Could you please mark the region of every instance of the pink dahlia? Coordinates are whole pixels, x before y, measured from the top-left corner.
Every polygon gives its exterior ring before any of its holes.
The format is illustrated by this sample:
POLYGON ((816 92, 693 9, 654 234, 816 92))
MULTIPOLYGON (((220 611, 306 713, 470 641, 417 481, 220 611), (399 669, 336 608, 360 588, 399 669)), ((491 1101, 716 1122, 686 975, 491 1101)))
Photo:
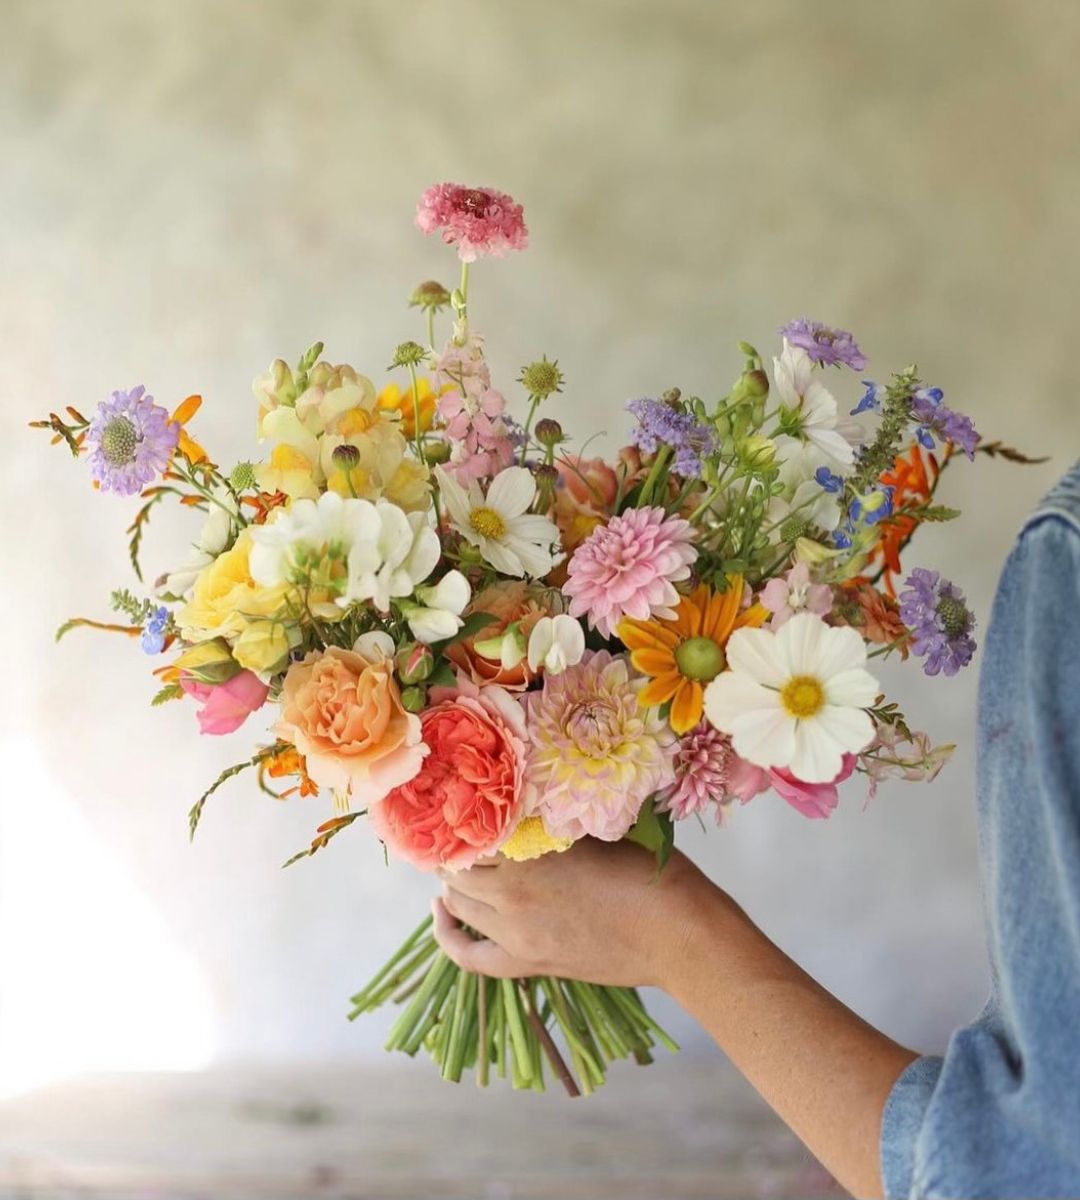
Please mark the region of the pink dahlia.
POLYGON ((676 821, 702 812, 711 804, 715 804, 715 815, 718 825, 734 800, 744 798, 739 789, 744 777, 743 764, 732 748, 730 737, 717 730, 706 721, 702 721, 680 740, 673 761, 675 781, 656 796, 656 811, 669 812, 676 821))
POLYGON ((528 243, 528 233, 523 218, 523 208, 508 195, 492 188, 469 188, 455 183, 440 183, 428 188, 422 195, 417 207, 416 222, 419 229, 427 235, 440 230, 443 243, 457 246, 459 258, 465 262, 472 262, 479 256, 503 256, 509 250, 524 250, 528 243))
POLYGON ((531 794, 530 815, 541 815, 551 836, 575 839, 587 835, 608 841, 620 840, 633 825, 646 798, 673 781, 672 760, 675 738, 657 710, 640 707, 637 696, 640 684, 631 680, 626 658, 595 652, 557 676, 545 675, 543 689, 527 695, 527 726, 530 745, 526 762, 526 780, 531 794))
POLYGON ((668 517, 660 506, 628 510, 595 529, 576 551, 570 561, 563 591, 571 600, 569 611, 573 617, 587 616, 591 625, 610 638, 620 620, 627 616, 643 621, 655 616, 674 619, 679 596, 673 584, 688 578, 697 556, 691 524, 682 518, 668 517))

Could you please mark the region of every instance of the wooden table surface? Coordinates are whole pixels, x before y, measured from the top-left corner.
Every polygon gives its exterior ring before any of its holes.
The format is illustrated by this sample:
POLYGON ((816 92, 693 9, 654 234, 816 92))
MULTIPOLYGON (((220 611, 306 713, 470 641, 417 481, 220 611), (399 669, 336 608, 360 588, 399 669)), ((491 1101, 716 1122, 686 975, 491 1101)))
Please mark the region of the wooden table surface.
POLYGON ((809 1197, 840 1195, 833 1182, 727 1064, 714 1059, 703 1065, 684 1058, 615 1071, 607 1089, 588 1099, 571 1101, 553 1090, 543 1096, 439 1083, 425 1062, 337 1067, 238 1067, 193 1074, 97 1075, 55 1085, 0 1103, 0 1198, 5 1199, 227 1200, 255 1196, 275 1200, 392 1200, 417 1197, 426 1200, 553 1200, 809 1197))

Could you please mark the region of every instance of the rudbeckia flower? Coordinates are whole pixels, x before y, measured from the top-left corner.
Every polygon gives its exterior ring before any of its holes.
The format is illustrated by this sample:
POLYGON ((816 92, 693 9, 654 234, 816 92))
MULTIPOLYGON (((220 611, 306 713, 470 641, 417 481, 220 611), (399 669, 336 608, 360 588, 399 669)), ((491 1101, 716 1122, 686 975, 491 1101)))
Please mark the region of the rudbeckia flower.
POLYGON ((656 706, 671 700, 670 724, 676 734, 685 734, 697 725, 703 715, 705 686, 722 672, 727 664, 724 647, 733 631, 745 626, 760 626, 770 614, 758 603, 740 612, 743 590, 743 576, 730 576, 728 590, 720 594, 701 583, 691 595, 680 599, 673 619, 655 619, 647 621, 626 618, 618 625, 617 634, 631 654, 631 663, 640 673, 653 677, 638 695, 642 706, 656 706))

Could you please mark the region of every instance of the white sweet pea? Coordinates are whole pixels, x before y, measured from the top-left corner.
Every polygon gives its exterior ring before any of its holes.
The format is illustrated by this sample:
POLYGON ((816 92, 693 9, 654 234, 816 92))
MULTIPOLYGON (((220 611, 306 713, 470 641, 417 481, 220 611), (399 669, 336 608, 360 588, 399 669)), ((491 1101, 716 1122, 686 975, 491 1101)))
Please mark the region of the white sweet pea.
POLYGON ((461 614, 471 598, 471 589, 467 579, 460 571, 451 570, 436 585, 418 588, 415 592, 420 604, 406 603, 401 606, 413 636, 419 641, 428 644, 453 637, 463 625, 461 614))
POLYGON ((861 430, 851 422, 841 420, 836 400, 815 372, 813 363, 806 351, 792 345, 785 339, 781 356, 773 359, 775 395, 786 408, 798 414, 800 437, 811 444, 832 463, 850 467, 854 460, 853 445, 846 433, 856 438, 861 430))
POLYGON ((375 516, 371 528, 374 535, 357 540, 350 549, 348 557, 348 576, 345 593, 339 602, 342 606, 370 600, 379 611, 388 611, 391 600, 409 596, 437 565, 440 555, 439 538, 424 513, 405 514, 398 506, 382 499, 373 505, 366 501, 356 500, 345 502, 366 505, 375 516))
POLYGON ((395 644, 390 635, 380 630, 374 630, 360 635, 353 644, 352 650, 367 659, 376 661, 393 657, 396 649, 395 644))
POLYGON ((528 661, 530 669, 535 672, 542 666, 546 673, 554 676, 579 663, 584 655, 585 647, 584 631, 577 620, 565 614, 560 614, 553 617, 543 617, 536 623, 530 635, 528 646, 528 661))

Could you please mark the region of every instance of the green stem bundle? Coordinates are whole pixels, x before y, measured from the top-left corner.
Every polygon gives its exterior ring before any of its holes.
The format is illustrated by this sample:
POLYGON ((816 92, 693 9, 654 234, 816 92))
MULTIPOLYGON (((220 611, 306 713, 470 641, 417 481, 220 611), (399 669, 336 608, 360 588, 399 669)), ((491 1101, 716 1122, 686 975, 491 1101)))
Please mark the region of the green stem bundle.
POLYGON ((569 1096, 588 1095, 604 1083, 607 1064, 628 1057, 642 1064, 653 1061, 651 1053, 657 1042, 674 1052, 678 1045, 649 1017, 636 990, 547 977, 526 980, 494 979, 461 971, 438 947, 431 930, 431 917, 425 919, 352 1001, 351 1020, 390 1001, 403 1006, 387 1037, 386 1048, 414 1056, 422 1047, 430 1054, 444 1079, 458 1083, 466 1070, 474 1071, 478 1086, 487 1086, 492 1074, 509 1079, 514 1089, 545 1090, 545 1068, 561 1083, 569 1096))

